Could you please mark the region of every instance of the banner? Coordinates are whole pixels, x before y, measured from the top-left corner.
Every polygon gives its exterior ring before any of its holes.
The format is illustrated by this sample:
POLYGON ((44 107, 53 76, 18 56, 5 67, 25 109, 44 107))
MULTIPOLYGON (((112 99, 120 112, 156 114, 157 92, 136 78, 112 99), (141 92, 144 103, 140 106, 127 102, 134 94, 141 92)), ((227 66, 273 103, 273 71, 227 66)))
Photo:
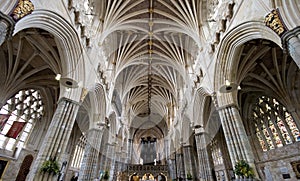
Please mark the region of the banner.
POLYGON ((8 120, 8 119, 10 116, 11 115, 4 114, 0 114, 0 133, 2 131, 5 125, 8 120))
POLYGON ((26 123, 27 122, 22 122, 14 121, 13 124, 9 130, 6 135, 6 137, 8 137, 16 139, 19 134, 22 130, 24 126, 26 123))

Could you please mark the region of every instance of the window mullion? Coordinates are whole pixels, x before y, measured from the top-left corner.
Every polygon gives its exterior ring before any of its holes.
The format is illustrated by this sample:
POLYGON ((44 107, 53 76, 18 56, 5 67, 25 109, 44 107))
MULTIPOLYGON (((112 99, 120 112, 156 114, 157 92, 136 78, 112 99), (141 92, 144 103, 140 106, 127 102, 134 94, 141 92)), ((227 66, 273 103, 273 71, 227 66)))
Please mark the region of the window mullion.
POLYGON ((269 120, 267 119, 267 115, 265 115, 264 118, 264 124, 267 131, 270 137, 272 145, 274 146, 275 149, 277 146, 275 143, 272 131, 270 129, 269 124, 269 120))
MULTIPOLYGON (((26 140, 24 142, 24 146, 27 147, 27 142, 28 144, 29 138, 30 138, 32 133, 34 132, 32 131, 34 128, 37 122, 38 121, 40 121, 36 118, 34 119, 32 120, 34 121, 29 122, 29 119, 27 122, 25 126, 24 125, 24 130, 26 128, 27 124, 31 124, 31 129, 32 130, 28 132, 27 135, 28 133, 26 140)), ((28 118, 31 119, 33 118, 28 118)))
POLYGON ((264 133, 263 132, 263 125, 261 121, 262 120, 256 120, 257 126, 258 124, 258 129, 262 139, 263 139, 264 142, 268 151, 270 150, 270 148, 267 140, 264 133))
MULTIPOLYGON (((286 145, 285 139, 283 137, 279 128, 277 124, 277 116, 276 118, 274 110, 270 110, 270 117, 276 131, 280 139, 282 144, 285 145, 286 145)), ((276 145, 277 147, 277 144, 276 145)))
POLYGON ((7 144, 8 144, 10 138, 9 138, 4 135, 5 137, 5 139, 3 143, 3 148, 6 149, 7 148, 7 144))
MULTIPOLYGON (((292 142, 295 142, 295 140, 292 132, 289 126, 286 121, 285 115, 278 114, 284 125, 290 138, 292 142)), ((285 111, 281 112, 284 114, 285 114, 285 111)))

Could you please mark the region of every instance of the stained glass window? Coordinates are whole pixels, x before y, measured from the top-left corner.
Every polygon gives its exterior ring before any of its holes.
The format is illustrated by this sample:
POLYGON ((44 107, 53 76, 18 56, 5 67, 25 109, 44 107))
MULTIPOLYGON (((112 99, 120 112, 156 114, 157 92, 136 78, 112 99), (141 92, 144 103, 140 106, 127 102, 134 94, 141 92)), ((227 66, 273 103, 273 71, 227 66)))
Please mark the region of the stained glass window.
POLYGON ((23 90, 19 91, 16 95, 7 101, 5 105, 1 108, 0 113, 2 115, 6 115, 8 118, 6 122, 4 120, 2 129, 0 133, 0 148, 5 149, 14 152, 15 148, 19 148, 26 147, 26 143, 27 139, 30 134, 35 123, 38 120, 42 117, 44 109, 41 96, 38 90, 29 89, 27 90, 23 90), (20 132, 16 133, 13 135, 8 136, 9 132, 12 131, 20 127, 20 132), (19 127, 18 127, 16 123, 21 123, 19 127))
POLYGON ((283 105, 280 104, 276 99, 265 96, 261 96, 261 97, 257 99, 256 103, 253 108, 252 117, 253 118, 256 130, 256 135, 263 151, 265 151, 276 148, 281 147, 285 145, 290 144, 296 141, 300 141, 299 135, 299 129, 296 124, 292 116, 283 105))

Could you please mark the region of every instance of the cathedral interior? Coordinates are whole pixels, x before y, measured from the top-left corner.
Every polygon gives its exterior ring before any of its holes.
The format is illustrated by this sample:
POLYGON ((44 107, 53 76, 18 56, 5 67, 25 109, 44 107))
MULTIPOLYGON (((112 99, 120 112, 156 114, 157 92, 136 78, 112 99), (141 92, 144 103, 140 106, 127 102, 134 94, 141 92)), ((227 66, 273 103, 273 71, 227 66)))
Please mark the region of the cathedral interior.
POLYGON ((0 0, 0 181, 93 181, 98 180, 121 181, 173 181, 182 180, 205 181, 258 180, 267 181, 294 181, 300 178, 300 1, 293 0, 109 0, 0 0))

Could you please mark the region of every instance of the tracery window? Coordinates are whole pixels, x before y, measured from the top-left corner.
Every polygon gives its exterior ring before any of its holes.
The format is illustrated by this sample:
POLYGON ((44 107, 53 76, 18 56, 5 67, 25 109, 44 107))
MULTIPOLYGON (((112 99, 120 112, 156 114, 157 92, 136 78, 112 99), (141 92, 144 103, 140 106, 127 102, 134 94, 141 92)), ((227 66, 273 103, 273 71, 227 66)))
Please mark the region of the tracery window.
POLYGON ((260 144, 263 151, 267 151, 271 149, 275 149, 294 142, 299 140, 299 129, 296 124, 293 118, 286 108, 278 102, 275 98, 271 98, 266 96, 262 96, 258 98, 253 110, 252 114, 255 126, 256 134, 260 144))
POLYGON ((73 157, 71 163, 71 167, 79 169, 81 165, 83 159, 86 143, 87 142, 86 137, 85 135, 82 135, 79 140, 77 144, 76 145, 75 150, 73 154, 73 157))
POLYGON ((18 148, 26 147, 26 142, 34 126, 35 122, 39 120, 43 115, 44 108, 41 96, 38 90, 31 89, 23 90, 19 91, 16 95, 7 101, 5 105, 1 108, 0 113, 2 117, 1 121, 0 144, 0 148, 6 150, 13 151, 18 148), (4 119, 5 115, 8 119, 4 119))

